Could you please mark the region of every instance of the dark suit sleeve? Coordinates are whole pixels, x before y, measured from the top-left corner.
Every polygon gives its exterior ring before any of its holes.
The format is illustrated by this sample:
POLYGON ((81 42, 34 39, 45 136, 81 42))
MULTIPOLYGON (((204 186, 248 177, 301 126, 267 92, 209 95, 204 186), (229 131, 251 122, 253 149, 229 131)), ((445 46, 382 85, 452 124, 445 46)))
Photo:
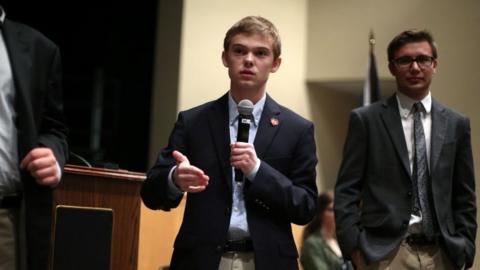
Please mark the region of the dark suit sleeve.
POLYGON ((460 132, 461 136, 458 141, 457 151, 455 159, 455 166, 454 168, 452 198, 453 202, 452 208, 453 212, 453 218, 456 232, 454 233, 461 235, 465 241, 466 246, 465 249, 465 265, 467 269, 472 266, 475 253, 475 240, 477 227, 476 218, 476 206, 475 183, 471 144, 470 125, 468 118, 461 122, 460 132))
POLYGON ((349 258, 353 251, 357 246, 357 240, 361 230, 360 217, 360 196, 363 188, 364 174, 366 163, 365 159, 366 155, 367 136, 365 127, 361 117, 357 112, 353 111, 350 116, 349 127, 343 153, 343 160, 341 165, 336 183, 334 201, 336 226, 338 242, 345 257, 349 258))
POLYGON ((316 176, 315 167, 317 163, 313 124, 309 123, 299 135, 294 151, 290 160, 288 160, 289 164, 283 164, 291 167, 287 174, 283 174, 276 169, 273 160, 271 165, 264 161, 262 161, 255 178, 252 182, 246 193, 246 199, 255 205, 285 218, 290 222, 303 225, 309 222, 312 218, 315 210, 317 193, 315 180, 316 176))
POLYGON ((169 196, 168 175, 171 170, 176 164, 176 162, 172 156, 173 150, 177 150, 185 154, 186 154, 186 144, 185 140, 186 132, 183 115, 181 112, 170 136, 168 146, 159 153, 157 160, 153 167, 147 172, 147 178, 141 189, 141 196, 144 203, 148 208, 156 210, 157 209, 161 209, 167 211, 178 206, 182 198, 182 195, 176 198, 172 198, 169 196))
POLYGON ((61 69, 62 71, 59 49, 55 46, 48 60, 50 61, 50 69, 48 72, 48 76, 46 93, 42 110, 41 122, 39 134, 38 144, 52 149, 59 165, 62 169, 68 158, 68 152, 67 135, 68 131, 66 127, 63 111, 63 100, 61 80, 62 80, 61 69))

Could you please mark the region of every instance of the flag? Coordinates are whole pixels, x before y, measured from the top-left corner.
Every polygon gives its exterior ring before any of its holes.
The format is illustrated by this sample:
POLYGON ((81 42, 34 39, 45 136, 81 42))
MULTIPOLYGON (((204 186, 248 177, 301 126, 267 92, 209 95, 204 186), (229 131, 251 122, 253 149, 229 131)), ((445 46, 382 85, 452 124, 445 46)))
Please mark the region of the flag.
POLYGON ((364 83, 363 96, 363 106, 366 106, 380 99, 380 92, 379 81, 378 77, 375 57, 374 52, 375 39, 374 38, 373 32, 370 32, 369 45, 368 69, 366 78, 364 83))

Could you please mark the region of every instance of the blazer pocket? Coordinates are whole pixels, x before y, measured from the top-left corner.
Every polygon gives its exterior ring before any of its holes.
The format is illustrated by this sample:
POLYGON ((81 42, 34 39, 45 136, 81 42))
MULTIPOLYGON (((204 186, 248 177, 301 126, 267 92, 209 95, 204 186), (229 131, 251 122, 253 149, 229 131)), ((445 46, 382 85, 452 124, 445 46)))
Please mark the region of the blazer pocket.
POLYGON ((380 226, 385 223, 388 218, 389 218, 389 214, 385 213, 366 213, 362 214, 361 220, 363 227, 370 228, 375 228, 380 226))

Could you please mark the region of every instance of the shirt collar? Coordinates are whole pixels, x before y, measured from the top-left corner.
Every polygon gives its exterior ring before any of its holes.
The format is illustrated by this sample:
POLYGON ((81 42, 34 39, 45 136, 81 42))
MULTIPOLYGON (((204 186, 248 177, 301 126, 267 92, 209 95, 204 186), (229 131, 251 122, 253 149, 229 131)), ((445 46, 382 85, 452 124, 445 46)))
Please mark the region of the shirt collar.
MULTIPOLYGON (((410 98, 404 94, 398 91, 396 93, 397 102, 399 106, 399 110, 401 118, 407 118, 412 111, 413 106, 417 101, 410 98)), ((424 107, 426 112, 426 114, 430 114, 432 105, 432 99, 430 91, 424 98, 420 101, 424 107)))
MULTIPOLYGON (((253 112, 252 113, 254 120, 254 126, 257 127, 260 120, 261 114, 262 114, 266 99, 266 94, 264 94, 264 95, 258 102, 254 104, 253 112)), ((239 112, 238 114, 237 104, 233 99, 230 92, 228 94, 229 99, 228 103, 229 109, 229 124, 233 126, 238 118, 239 112)))

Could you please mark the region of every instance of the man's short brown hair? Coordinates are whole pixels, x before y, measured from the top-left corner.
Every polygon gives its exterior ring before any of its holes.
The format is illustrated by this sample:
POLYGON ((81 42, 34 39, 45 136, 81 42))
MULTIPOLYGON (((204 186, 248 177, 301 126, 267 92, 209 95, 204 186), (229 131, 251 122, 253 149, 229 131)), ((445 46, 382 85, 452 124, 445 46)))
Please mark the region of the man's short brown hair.
POLYGON ((396 52, 403 46, 408 43, 421 42, 425 41, 429 43, 432 51, 432 57, 437 60, 437 48, 432 35, 429 31, 425 30, 408 30, 402 32, 393 38, 388 47, 387 52, 388 56, 388 60, 390 63, 393 59, 396 52))
POLYGON ((250 35, 255 34, 259 34, 265 36, 269 36, 272 38, 273 42, 272 46, 274 59, 276 59, 280 56, 281 52, 281 42, 280 37, 278 31, 274 25, 268 20, 262 17, 258 16, 249 16, 242 19, 235 24, 228 30, 224 39, 224 51, 227 52, 229 48, 232 38, 236 35, 241 33, 250 35))

